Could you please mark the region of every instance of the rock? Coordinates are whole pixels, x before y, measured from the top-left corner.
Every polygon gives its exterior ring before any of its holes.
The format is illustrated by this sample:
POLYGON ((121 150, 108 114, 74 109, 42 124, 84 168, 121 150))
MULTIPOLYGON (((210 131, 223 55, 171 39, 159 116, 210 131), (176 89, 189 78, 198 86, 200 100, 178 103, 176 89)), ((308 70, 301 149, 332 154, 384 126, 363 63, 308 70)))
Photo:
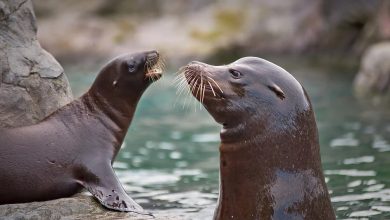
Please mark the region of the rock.
POLYGON ((48 201, 44 202, 37 202, 21 204, 4 205, 0 205, 0 220, 11 220, 16 219, 20 220, 24 219, 38 220, 42 219, 49 220, 62 220, 85 219, 91 220, 95 219, 104 220, 112 219, 121 220, 140 220, 153 219, 157 220, 161 219, 168 220, 186 219, 182 216, 169 216, 166 214, 155 214, 155 217, 130 213, 109 211, 96 202, 92 196, 79 194, 74 197, 48 201))
POLYGON ((202 59, 211 56, 221 49, 229 49, 232 45, 245 51, 252 51, 245 54, 253 54, 266 51, 300 51, 313 43, 320 32, 322 21, 319 13, 322 0, 292 0, 287 2, 283 0, 233 0, 225 1, 189 0, 184 2, 179 0, 165 1, 144 0, 130 1, 106 1, 86 0, 82 1, 70 0, 73 4, 40 0, 35 0, 34 4, 40 12, 40 31, 39 36, 45 47, 49 48, 56 57, 73 64, 82 60, 122 53, 128 51, 136 51, 154 48, 163 53, 169 63, 174 67, 180 66, 192 59, 202 59))
POLYGON ((42 49, 37 39, 37 29, 35 17, 30 0, 0 0, 0 127, 9 127, 27 125, 35 123, 54 111, 72 100, 72 95, 68 81, 61 66, 49 53, 42 49))
POLYGON ((369 48, 365 53, 362 59, 360 69, 354 81, 354 88, 356 96, 360 99, 372 102, 374 105, 389 104, 390 102, 390 42, 384 42, 373 45, 369 48))

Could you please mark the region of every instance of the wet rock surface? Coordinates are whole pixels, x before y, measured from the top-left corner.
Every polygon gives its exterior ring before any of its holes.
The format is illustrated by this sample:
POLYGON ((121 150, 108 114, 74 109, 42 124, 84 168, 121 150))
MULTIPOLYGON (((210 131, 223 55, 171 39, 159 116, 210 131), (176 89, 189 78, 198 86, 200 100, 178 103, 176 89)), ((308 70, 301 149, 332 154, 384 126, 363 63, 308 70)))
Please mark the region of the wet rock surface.
POLYGON ((97 202, 96 202, 92 196, 79 194, 73 197, 43 202, 37 202, 20 204, 4 205, 0 205, 0 220, 28 220, 32 219, 37 220, 43 219, 48 220, 64 220, 87 219, 94 220, 92 219, 107 220, 111 219, 122 220, 142 220, 146 219, 165 220, 169 220, 188 219, 183 216, 171 216, 164 214, 153 213, 155 217, 130 213, 110 211, 104 208, 97 202))
POLYGON ((37 39, 37 27, 31 1, 27 0, 1 0, 0 3, 0 127, 9 127, 27 125, 35 123, 60 107, 66 104, 72 100, 72 95, 68 81, 61 66, 54 58, 51 54, 42 49, 37 39))

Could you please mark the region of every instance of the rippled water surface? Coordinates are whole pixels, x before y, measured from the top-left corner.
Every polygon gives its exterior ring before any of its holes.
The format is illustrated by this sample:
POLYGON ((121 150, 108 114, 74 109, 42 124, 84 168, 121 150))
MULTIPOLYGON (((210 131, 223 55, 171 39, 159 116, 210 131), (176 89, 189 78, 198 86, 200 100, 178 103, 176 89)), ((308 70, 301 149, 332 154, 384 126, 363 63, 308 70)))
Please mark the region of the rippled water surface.
MULTIPOLYGON (((170 74, 151 86, 144 95, 139 105, 134 119, 119 155, 114 165, 118 175, 129 194, 145 208, 159 212, 185 213, 191 219, 211 219, 218 195, 218 178, 219 156, 218 150, 220 126, 214 122, 205 110, 195 103, 193 97, 177 96, 175 87, 170 84, 174 76, 170 74), (187 107, 183 108, 184 103, 187 107)), ((308 92, 314 105, 320 136, 322 161, 327 183, 338 219, 390 219, 390 111, 376 110, 371 107, 359 105, 352 95, 351 90, 353 76, 350 72, 336 69, 294 65, 289 62, 274 61, 288 70, 301 82, 308 92)), ((75 94, 79 95, 88 89, 96 74, 69 73, 68 76, 75 94)))

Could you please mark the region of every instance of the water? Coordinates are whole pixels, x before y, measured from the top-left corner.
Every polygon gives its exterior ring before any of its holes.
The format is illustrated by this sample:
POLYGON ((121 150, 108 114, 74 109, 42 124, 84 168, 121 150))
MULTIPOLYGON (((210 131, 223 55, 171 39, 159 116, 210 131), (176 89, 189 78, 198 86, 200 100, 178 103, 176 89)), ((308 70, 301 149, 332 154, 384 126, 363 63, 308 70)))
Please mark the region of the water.
MULTIPOLYGON (((121 181, 131 196, 145 208, 157 212, 183 213, 193 219, 211 219, 218 195, 218 179, 219 157, 218 148, 220 126, 214 122, 207 112, 196 103, 192 97, 184 98, 185 96, 177 97, 175 87, 171 86, 172 76, 168 75, 151 86, 144 95, 139 105, 133 122, 114 166, 121 181), (185 101, 188 107, 182 108, 185 101)), ((304 85, 312 100, 315 110, 319 130, 323 168, 335 211, 338 219, 390 219, 390 113, 383 109, 376 110, 369 106, 359 105, 352 95, 352 83, 353 75, 349 71, 306 65, 301 66, 285 61, 273 61, 287 69, 304 85)), ((79 95, 89 87, 95 76, 94 74, 68 74, 75 95, 79 95)))

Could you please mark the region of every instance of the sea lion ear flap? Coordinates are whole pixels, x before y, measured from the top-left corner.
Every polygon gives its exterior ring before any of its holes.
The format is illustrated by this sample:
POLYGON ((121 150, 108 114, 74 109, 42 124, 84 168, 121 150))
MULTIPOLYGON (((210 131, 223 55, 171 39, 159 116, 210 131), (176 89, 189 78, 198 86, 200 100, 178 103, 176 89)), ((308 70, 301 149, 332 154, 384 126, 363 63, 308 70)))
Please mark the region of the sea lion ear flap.
POLYGON ((266 86, 277 95, 281 100, 285 99, 285 95, 283 91, 280 87, 275 84, 270 85, 266 86))

